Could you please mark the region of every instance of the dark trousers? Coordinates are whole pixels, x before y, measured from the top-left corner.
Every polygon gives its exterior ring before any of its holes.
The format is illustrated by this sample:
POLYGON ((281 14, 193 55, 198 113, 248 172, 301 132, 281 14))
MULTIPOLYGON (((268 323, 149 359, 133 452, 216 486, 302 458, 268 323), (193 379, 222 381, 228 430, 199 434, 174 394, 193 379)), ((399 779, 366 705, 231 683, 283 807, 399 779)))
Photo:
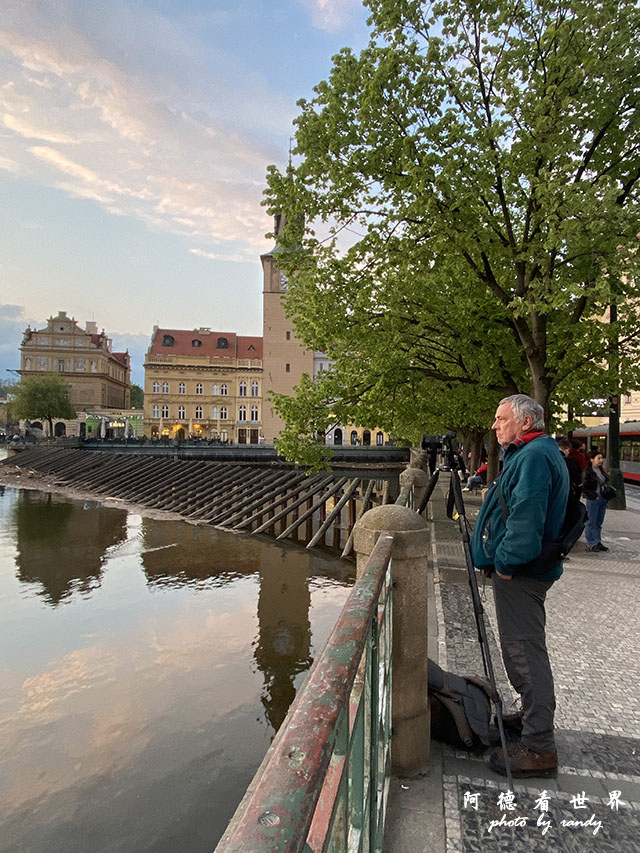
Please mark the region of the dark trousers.
POLYGON ((544 582, 516 576, 510 580, 504 580, 493 574, 494 597, 504 664, 511 684, 521 697, 524 715, 522 737, 523 744, 535 750, 543 752, 555 749, 553 726, 555 703, 553 677, 546 647, 545 628, 546 617, 544 604, 547 592, 554 582, 544 582))

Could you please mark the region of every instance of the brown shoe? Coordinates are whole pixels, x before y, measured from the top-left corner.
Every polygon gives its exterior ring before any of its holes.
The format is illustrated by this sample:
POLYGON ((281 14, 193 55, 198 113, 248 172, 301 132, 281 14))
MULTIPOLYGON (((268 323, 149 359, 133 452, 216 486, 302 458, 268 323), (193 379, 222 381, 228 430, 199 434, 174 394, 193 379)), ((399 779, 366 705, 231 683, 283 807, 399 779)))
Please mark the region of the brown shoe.
MULTIPOLYGON (((558 770, 558 760, 556 751, 538 752, 527 747, 523 743, 519 743, 508 750, 512 777, 517 778, 537 777, 544 778, 556 778, 558 770)), ((501 775, 506 777, 507 773, 503 754, 501 750, 491 753, 489 764, 491 768, 501 775)))

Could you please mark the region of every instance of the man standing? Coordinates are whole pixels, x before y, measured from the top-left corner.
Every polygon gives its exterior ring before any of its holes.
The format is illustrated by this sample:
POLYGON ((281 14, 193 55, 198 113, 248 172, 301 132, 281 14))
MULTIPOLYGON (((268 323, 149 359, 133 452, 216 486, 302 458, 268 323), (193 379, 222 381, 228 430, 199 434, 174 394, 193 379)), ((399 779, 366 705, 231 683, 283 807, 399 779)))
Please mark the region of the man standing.
MULTIPOLYGON (((540 556, 543 542, 557 540, 563 523, 569 492, 569 478, 565 462, 554 440, 544 433, 544 413, 542 407, 527 395, 517 394, 501 400, 493 427, 504 452, 503 472, 491 487, 480 510, 473 532, 471 548, 475 565, 493 575, 493 588, 503 659, 508 677, 522 701, 522 714, 511 721, 512 727, 521 727, 521 741, 509 750, 512 777, 552 777, 557 775, 558 762, 553 727, 555 700, 553 680, 545 639, 545 598, 549 589, 562 573, 562 561, 552 561, 534 574, 527 564, 540 556)), ((506 776, 505 760, 498 751, 490 757, 491 768, 506 776)))

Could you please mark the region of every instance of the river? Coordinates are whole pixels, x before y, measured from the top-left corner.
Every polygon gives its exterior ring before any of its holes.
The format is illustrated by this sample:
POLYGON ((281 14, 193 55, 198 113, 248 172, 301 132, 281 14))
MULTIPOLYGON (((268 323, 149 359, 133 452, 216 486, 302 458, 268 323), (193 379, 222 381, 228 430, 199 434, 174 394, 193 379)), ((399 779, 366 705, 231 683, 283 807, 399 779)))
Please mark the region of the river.
POLYGON ((146 518, 134 512, 38 491, 0 488, 0 850, 56 853, 195 852, 212 851, 260 762, 312 660, 326 640, 354 580, 349 566, 327 554, 183 522, 146 518))

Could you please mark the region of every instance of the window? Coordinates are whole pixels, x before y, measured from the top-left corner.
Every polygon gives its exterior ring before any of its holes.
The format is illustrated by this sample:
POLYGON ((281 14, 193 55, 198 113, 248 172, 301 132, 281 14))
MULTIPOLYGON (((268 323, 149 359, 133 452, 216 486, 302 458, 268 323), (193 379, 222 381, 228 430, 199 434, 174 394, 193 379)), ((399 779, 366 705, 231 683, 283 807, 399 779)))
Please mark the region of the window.
POLYGON ((252 406, 251 409, 251 421, 257 421, 259 420, 258 407, 256 406, 252 406))
POLYGON ((58 360, 58 372, 64 372, 65 366, 64 360, 58 360))
POLYGON ((174 345, 174 337, 171 335, 167 334, 163 336, 162 346, 171 347, 174 345))
POLYGON ((286 331, 286 339, 287 341, 291 340, 291 333, 290 331, 286 331))
POLYGON ((162 414, 162 418, 169 417, 169 406, 165 404, 163 404, 161 410, 162 414))
POLYGON ((626 404, 630 404, 632 402, 632 398, 631 395, 625 395, 624 399, 624 403, 626 404))
POLYGON ((164 394, 168 394, 169 392, 169 383, 167 382, 163 382, 162 387, 162 393, 164 394))
POLYGON ((223 337, 219 337, 217 340, 217 349, 227 349, 229 346, 227 338, 223 337))
POLYGON ((203 411, 201 406, 196 406, 195 409, 195 416, 197 419, 201 419, 203 411))
POLYGON ((354 446, 358 444, 359 440, 357 431, 353 430, 350 435, 350 442, 352 446, 354 446))
POLYGON ((377 432, 376 437, 376 445, 381 446, 384 444, 384 434, 381 432, 377 432))
POLYGON ((218 417, 218 408, 217 406, 213 406, 212 409, 212 419, 217 419, 218 417))
POLYGON ((246 406, 243 405, 239 407, 239 421, 246 421, 247 417, 247 411, 246 406))
POLYGON ((290 371, 290 365, 291 364, 287 363, 285 365, 285 372, 289 373, 290 371))
POLYGON ((197 348, 201 347, 202 345, 202 341, 199 339, 193 339, 192 342, 192 347, 197 348))
POLYGON ((227 408, 225 407, 221 407, 220 412, 220 417, 223 421, 227 419, 227 408))
POLYGON ((178 393, 182 395, 186 394, 186 386, 184 382, 180 382, 178 388, 178 393))
POLYGON ((219 393, 219 387, 217 384, 213 384, 212 389, 212 395, 217 396, 219 393))
POLYGON ((196 395, 202 395, 203 393, 203 386, 201 383, 197 383, 195 389, 196 395))
POLYGON ((239 396, 247 396, 247 384, 243 379, 239 384, 239 396))
POLYGON ((257 381, 253 381, 251 385, 251 396, 254 397, 258 397, 259 395, 259 385, 257 381))
POLYGON ((220 389, 220 393, 222 396, 226 396, 228 393, 228 388, 226 384, 222 384, 220 389))
POLYGON ((184 406, 180 405, 178 408, 178 418, 181 419, 185 419, 186 415, 186 411, 184 406))
POLYGON ((152 387, 152 392, 155 393, 159 393, 160 389, 160 384, 158 381, 154 381, 152 387))
POLYGON ((160 408, 158 404, 154 404, 152 408, 152 417, 155 418, 159 418, 159 414, 160 408))

